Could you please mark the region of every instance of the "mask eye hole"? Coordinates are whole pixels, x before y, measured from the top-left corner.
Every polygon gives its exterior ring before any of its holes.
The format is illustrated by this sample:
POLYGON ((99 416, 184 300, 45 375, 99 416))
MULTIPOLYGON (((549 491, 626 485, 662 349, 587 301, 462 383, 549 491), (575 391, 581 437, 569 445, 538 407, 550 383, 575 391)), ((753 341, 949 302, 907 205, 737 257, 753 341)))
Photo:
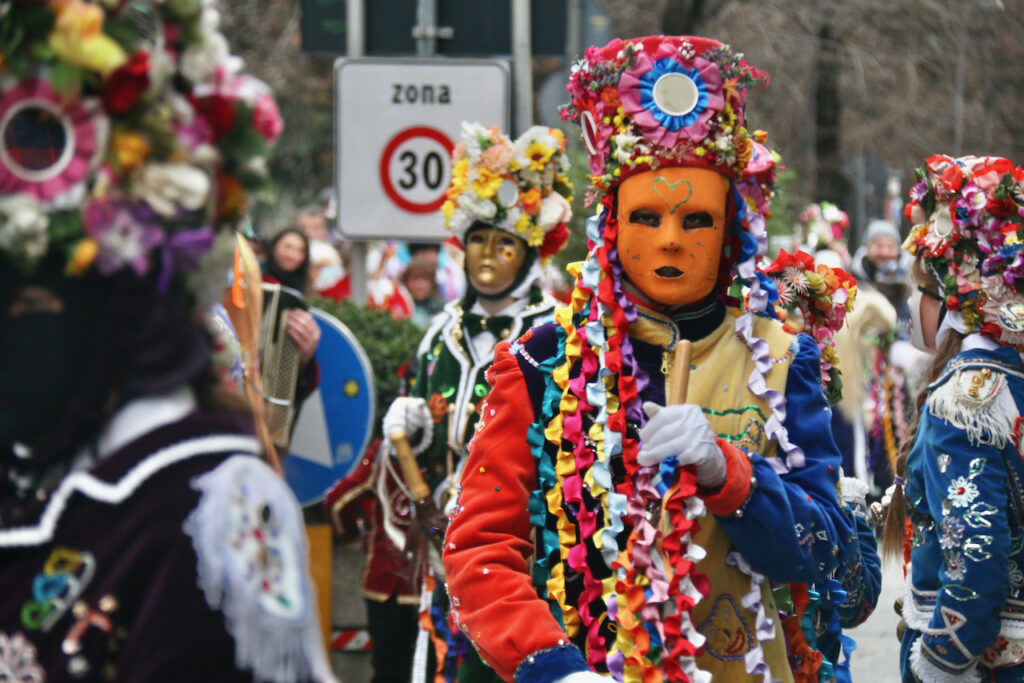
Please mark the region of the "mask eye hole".
POLYGON ((704 211, 686 214, 683 219, 683 229, 690 230, 711 227, 715 226, 711 213, 704 211))
POLYGON ((484 235, 480 232, 475 232, 468 237, 468 242, 471 244, 483 244, 485 241, 484 235))
POLYGON ((661 215, 653 210, 642 208, 631 212, 629 216, 629 222, 636 224, 645 225, 651 227, 659 227, 661 224, 661 215))

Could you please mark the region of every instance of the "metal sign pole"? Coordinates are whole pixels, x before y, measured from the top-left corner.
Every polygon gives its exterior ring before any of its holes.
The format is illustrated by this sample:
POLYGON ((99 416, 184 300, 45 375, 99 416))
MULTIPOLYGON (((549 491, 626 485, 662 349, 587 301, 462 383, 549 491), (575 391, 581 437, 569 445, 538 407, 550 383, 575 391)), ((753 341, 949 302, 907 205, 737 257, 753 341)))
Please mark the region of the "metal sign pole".
POLYGON ((517 134, 522 134, 533 122, 532 50, 531 41, 531 0, 512 0, 511 10, 512 19, 513 72, 515 100, 514 104, 515 124, 517 134))
MULTIPOLYGON (((367 265, 368 243, 361 240, 353 240, 349 261, 347 265, 350 282, 350 300, 355 304, 361 306, 366 305, 368 297, 367 285, 368 281, 367 265)), ((346 0, 347 15, 346 28, 347 56, 352 57, 363 57, 365 50, 365 0, 346 0)), ((338 224, 340 233, 341 214, 344 209, 340 195, 338 200, 338 224)), ((336 153, 339 147, 336 143, 335 147, 336 153)))

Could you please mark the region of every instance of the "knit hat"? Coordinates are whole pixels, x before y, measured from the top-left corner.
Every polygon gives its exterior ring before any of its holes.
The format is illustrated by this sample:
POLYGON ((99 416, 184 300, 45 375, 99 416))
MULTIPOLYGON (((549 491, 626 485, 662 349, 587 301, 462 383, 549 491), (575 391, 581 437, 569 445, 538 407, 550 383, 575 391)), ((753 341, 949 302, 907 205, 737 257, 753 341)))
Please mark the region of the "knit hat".
POLYGON ((531 247, 536 248, 541 259, 549 258, 566 245, 569 236, 567 223, 571 218, 572 185, 567 175, 569 163, 565 153, 566 140, 560 130, 535 125, 513 141, 496 127, 485 128, 478 123, 462 122, 460 141, 453 150, 451 183, 441 210, 445 226, 463 243, 468 229, 479 223, 508 232, 521 238, 531 247))
MULTIPOLYGON (((213 1, 96 3, 79 0, 4 3, 0 17, 0 255, 22 271, 32 272, 50 251, 62 254, 71 279, 93 271, 104 277, 131 270, 139 279, 151 279, 158 293, 166 292, 198 267, 213 248, 216 233, 244 217, 252 194, 268 187, 266 155, 283 128, 279 112, 267 85, 241 72, 241 60, 230 55, 213 1)), ((191 274, 187 283, 193 294, 208 301, 218 298, 224 282, 191 274)), ((221 253, 231 254, 230 234, 221 253)), ((209 272, 226 272, 219 264, 209 272)))
POLYGON ((898 228, 890 221, 882 219, 874 219, 868 223, 865 239, 865 243, 869 244, 876 239, 883 237, 887 237, 898 243, 900 242, 900 236, 898 228))
POLYGON ((684 36, 654 36, 626 41, 615 40, 602 48, 590 47, 573 67, 568 89, 572 102, 561 110, 563 117, 581 126, 588 154, 593 185, 605 192, 633 173, 668 166, 697 166, 714 170, 738 180, 754 153, 744 119, 744 101, 747 88, 767 82, 767 77, 721 43, 708 38, 684 36))
POLYGON ((1002 344, 1024 351, 1024 170, 1005 158, 935 155, 926 159, 926 165, 916 171, 917 182, 910 191, 911 202, 904 209, 913 227, 902 247, 922 260, 935 277, 942 291, 946 307, 964 333, 978 332, 1002 344))

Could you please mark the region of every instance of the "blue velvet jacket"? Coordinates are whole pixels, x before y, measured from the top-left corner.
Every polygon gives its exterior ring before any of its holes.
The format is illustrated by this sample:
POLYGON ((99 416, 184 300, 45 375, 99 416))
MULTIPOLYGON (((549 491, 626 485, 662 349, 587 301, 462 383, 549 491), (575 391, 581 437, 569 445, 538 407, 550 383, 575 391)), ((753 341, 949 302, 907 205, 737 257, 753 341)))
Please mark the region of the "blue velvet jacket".
POLYGON ((985 669, 1003 670, 996 680, 1020 680, 1024 672, 1024 529, 1021 522, 1024 497, 1024 466, 1019 445, 1021 407, 1024 402, 1024 367, 1018 354, 1008 347, 993 350, 971 350, 956 355, 930 387, 914 445, 907 462, 905 487, 909 518, 913 525, 912 564, 904 597, 904 617, 909 628, 905 637, 903 665, 920 680, 981 680, 985 669))

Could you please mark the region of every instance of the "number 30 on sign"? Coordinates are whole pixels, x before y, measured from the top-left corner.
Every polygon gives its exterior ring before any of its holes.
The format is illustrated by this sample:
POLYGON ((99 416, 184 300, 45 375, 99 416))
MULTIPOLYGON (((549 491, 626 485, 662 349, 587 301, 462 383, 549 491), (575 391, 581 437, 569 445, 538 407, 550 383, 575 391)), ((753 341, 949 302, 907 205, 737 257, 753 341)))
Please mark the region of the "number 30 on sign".
POLYGON ((413 214, 424 214, 438 211, 442 205, 450 177, 450 160, 454 145, 443 132, 429 126, 414 126, 401 131, 390 140, 381 156, 379 171, 382 187, 390 199, 400 208, 413 214))

